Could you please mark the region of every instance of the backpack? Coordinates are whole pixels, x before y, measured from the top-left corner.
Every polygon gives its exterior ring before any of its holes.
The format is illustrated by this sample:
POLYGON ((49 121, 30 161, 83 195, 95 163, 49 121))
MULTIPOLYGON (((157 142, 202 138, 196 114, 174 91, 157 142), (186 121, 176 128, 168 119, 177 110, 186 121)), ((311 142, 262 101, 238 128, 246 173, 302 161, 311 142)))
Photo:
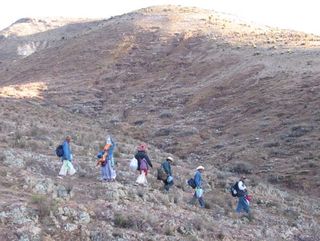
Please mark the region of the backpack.
POLYGON ((193 188, 194 190, 196 187, 196 186, 195 182, 193 178, 190 178, 187 182, 187 184, 193 188))
POLYGON ((95 157, 99 159, 103 157, 104 153, 104 151, 100 151, 97 155, 97 156, 95 157))
POLYGON ((167 175, 162 167, 161 167, 157 169, 157 180, 162 180, 163 181, 167 180, 167 175))
POLYGON ((63 146, 64 145, 59 145, 56 149, 55 151, 57 156, 60 157, 62 157, 64 155, 63 146))
POLYGON ((239 191, 238 182, 236 182, 230 189, 231 195, 234 197, 238 197, 239 193, 239 191))

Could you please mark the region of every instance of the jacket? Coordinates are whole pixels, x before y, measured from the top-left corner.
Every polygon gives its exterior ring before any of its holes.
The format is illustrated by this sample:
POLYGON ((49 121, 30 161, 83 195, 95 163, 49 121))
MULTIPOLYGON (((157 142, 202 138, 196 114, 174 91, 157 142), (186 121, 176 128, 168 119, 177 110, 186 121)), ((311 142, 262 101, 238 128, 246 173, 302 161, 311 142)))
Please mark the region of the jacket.
POLYGON ((201 188, 202 184, 202 176, 200 172, 201 171, 196 171, 194 178, 194 183, 195 181, 196 188, 201 188))
POLYGON ((137 158, 138 164, 138 169, 136 170, 140 170, 140 164, 142 159, 144 158, 147 162, 148 166, 153 167, 151 162, 145 151, 138 151, 135 155, 136 160, 137 158))
POLYGON ((170 161, 165 160, 162 164, 162 168, 163 168, 165 172, 168 176, 172 176, 172 172, 170 163, 168 162, 170 161))
POLYGON ((238 197, 242 197, 246 196, 248 192, 247 191, 244 181, 240 181, 242 180, 238 181, 238 191, 237 189, 238 193, 238 197))
POLYGON ((72 150, 71 152, 70 144, 65 140, 63 143, 63 153, 62 160, 67 160, 72 161, 72 150))

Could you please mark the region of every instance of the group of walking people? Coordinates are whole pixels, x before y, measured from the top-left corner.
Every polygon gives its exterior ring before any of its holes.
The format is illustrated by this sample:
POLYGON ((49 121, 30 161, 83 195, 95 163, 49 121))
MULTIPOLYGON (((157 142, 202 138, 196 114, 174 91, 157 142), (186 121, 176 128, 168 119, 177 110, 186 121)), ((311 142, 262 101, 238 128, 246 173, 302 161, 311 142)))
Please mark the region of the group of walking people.
MULTIPOLYGON (((106 139, 106 143, 101 151, 97 154, 97 166, 100 166, 101 172, 101 180, 107 182, 112 182, 116 180, 115 161, 113 155, 116 145, 116 143, 110 135, 106 139)), ((147 144, 141 144, 137 147, 137 151, 134 156, 134 160, 136 163, 134 169, 139 171, 140 174, 135 183, 146 185, 147 181, 146 177, 148 174, 149 168, 154 168, 147 153, 147 144)), ((70 143, 72 139, 69 135, 64 140, 63 144, 58 147, 56 151, 58 156, 61 157, 62 165, 58 177, 62 178, 68 174, 73 175, 77 172, 73 166, 73 158, 70 143), (57 150, 61 147, 61 154, 59 155, 57 150)), ((240 214, 243 212, 250 213, 250 205, 251 197, 248 193, 245 183, 246 177, 242 176, 239 181, 234 184, 231 189, 232 196, 237 197, 238 201, 236 212, 240 214)), ((202 175, 205 170, 204 166, 197 166, 194 177, 189 179, 186 183, 194 189, 194 194, 190 203, 194 204, 197 200, 201 208, 205 208, 205 203, 203 195, 202 175)), ((169 192, 170 188, 174 185, 174 179, 171 165, 174 161, 173 157, 170 156, 165 159, 157 170, 157 179, 163 181, 163 188, 164 192, 169 192)))

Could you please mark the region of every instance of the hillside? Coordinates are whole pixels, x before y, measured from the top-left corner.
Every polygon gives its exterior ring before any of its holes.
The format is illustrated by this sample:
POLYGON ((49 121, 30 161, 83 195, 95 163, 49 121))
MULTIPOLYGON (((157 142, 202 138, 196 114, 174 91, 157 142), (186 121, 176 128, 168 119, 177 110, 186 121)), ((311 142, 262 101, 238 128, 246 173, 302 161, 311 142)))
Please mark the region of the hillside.
POLYGON ((144 9, 105 20, 60 20, 21 20, 0 33, 0 91, 1 118, 0 133, 1 188, 0 237, 4 240, 318 240, 320 212, 319 199, 319 113, 320 37, 303 33, 251 25, 216 12, 194 8, 164 6, 144 9), (155 181, 155 169, 151 174, 149 188, 133 186, 136 174, 129 173, 128 162, 140 142, 148 142, 150 155, 156 166, 169 154, 174 155, 176 162, 174 169, 176 184, 171 194, 162 193, 160 184, 155 181), (107 133, 111 133, 117 138, 118 183, 100 184, 94 158, 107 133), (77 177, 62 180, 56 179, 60 163, 53 154, 55 147, 67 133, 75 138, 74 149, 78 171, 77 177), (247 174, 249 190, 254 194, 253 215, 247 218, 237 218, 233 211, 236 200, 231 199, 227 189, 242 174, 247 174), (193 192, 184 183, 200 163, 207 168, 204 178, 207 205, 204 211, 187 203, 193 192), (46 43, 23 55, 17 54, 19 46, 39 46, 37 41, 46 43))

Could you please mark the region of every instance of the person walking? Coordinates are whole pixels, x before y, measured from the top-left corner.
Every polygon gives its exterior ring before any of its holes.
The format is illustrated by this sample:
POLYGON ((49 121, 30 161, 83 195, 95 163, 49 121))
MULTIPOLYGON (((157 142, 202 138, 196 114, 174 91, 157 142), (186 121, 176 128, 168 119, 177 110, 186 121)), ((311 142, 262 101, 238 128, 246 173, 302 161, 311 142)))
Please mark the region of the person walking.
POLYGON ((203 208, 205 207, 205 203, 203 197, 202 180, 202 173, 204 172, 205 168, 202 166, 198 166, 196 169, 196 171, 194 177, 195 192, 192 199, 191 203, 194 203, 197 199, 199 203, 201 208, 203 208))
POLYGON ((248 195, 248 192, 245 183, 246 177, 244 176, 242 176, 238 182, 237 185, 237 192, 238 202, 236 210, 237 213, 240 214, 243 212, 249 213, 250 212, 249 203, 251 199, 251 196, 248 195))
POLYGON ((60 171, 58 175, 58 178, 62 178, 61 179, 68 174, 72 176, 73 175, 77 172, 76 171, 72 163, 73 159, 73 157, 70 144, 72 140, 71 136, 67 135, 69 136, 66 136, 65 140, 62 145, 63 150, 63 154, 61 158, 62 162, 62 167, 61 165, 60 171))
POLYGON ((99 165, 100 163, 101 169, 101 177, 102 181, 105 181, 110 182, 115 181, 116 176, 116 172, 114 168, 115 163, 114 160, 113 153, 116 145, 114 140, 113 139, 109 134, 106 139, 106 143, 103 149, 103 153, 101 158, 98 162, 99 165))
POLYGON ((137 158, 138 164, 138 169, 136 170, 140 171, 140 175, 143 171, 146 176, 147 176, 149 168, 150 167, 152 168, 153 166, 150 159, 147 154, 146 152, 147 150, 147 145, 145 144, 140 144, 137 149, 137 153, 135 155, 136 160, 137 158))
POLYGON ((165 161, 161 164, 161 167, 165 173, 166 174, 164 179, 161 180, 164 182, 164 189, 167 193, 172 185, 173 187, 174 181, 173 183, 173 178, 171 165, 173 162, 173 158, 171 157, 167 157, 165 161))
POLYGON ((137 153, 135 155, 136 161, 137 159, 138 165, 137 170, 140 171, 140 175, 138 177, 136 181, 137 184, 147 185, 147 181, 146 177, 148 173, 149 167, 153 168, 151 161, 146 152, 147 148, 146 144, 140 144, 137 149, 137 153))

